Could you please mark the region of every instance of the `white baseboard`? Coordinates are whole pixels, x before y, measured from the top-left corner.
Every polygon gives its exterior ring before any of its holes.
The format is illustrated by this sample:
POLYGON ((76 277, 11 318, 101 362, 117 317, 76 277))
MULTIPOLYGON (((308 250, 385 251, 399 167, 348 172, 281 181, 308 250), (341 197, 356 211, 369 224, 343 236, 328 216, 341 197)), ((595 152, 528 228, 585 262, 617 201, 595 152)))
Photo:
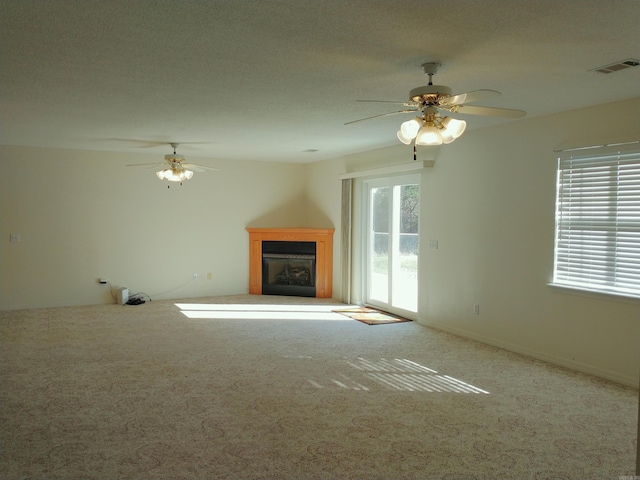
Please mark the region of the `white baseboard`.
POLYGON ((635 388, 639 387, 639 378, 625 375, 605 369, 564 358, 529 349, 518 345, 500 341, 472 333, 456 328, 434 322, 424 322, 423 320, 422 324, 439 330, 506 350, 553 364, 609 380, 635 388))

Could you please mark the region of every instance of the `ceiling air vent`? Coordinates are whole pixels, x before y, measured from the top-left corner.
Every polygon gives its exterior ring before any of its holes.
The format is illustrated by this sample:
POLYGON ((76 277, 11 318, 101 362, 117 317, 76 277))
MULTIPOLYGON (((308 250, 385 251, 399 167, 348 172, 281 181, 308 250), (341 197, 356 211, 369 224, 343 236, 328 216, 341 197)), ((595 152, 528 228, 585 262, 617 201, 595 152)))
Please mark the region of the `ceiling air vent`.
POLYGON ((607 74, 615 72, 640 65, 640 60, 634 59, 626 59, 615 63, 600 67, 591 70, 589 71, 594 71, 598 73, 603 73, 607 74))

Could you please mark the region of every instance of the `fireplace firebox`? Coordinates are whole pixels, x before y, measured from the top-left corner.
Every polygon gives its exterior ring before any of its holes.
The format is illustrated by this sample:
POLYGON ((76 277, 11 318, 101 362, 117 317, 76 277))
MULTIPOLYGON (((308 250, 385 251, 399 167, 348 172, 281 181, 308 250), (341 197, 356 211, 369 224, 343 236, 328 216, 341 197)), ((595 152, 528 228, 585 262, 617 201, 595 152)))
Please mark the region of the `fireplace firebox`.
POLYGON ((250 258, 249 293, 258 295, 262 294, 304 296, 314 296, 318 298, 332 298, 333 229, 313 228, 259 228, 247 227, 250 237, 250 258))
POLYGON ((316 297, 315 279, 316 275, 316 246, 315 242, 277 241, 262 241, 262 293, 270 295, 287 295, 311 297, 316 297))

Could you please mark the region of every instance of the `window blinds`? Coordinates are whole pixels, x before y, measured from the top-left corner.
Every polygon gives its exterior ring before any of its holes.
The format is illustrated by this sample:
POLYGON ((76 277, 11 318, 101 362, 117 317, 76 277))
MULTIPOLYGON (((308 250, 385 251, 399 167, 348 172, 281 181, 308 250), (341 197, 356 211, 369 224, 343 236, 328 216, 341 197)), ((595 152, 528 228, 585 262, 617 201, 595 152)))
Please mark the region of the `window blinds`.
POLYGON ((634 150, 625 151, 620 148, 600 148, 583 151, 564 152, 558 159, 554 283, 579 288, 640 297, 640 151, 636 145, 634 150))

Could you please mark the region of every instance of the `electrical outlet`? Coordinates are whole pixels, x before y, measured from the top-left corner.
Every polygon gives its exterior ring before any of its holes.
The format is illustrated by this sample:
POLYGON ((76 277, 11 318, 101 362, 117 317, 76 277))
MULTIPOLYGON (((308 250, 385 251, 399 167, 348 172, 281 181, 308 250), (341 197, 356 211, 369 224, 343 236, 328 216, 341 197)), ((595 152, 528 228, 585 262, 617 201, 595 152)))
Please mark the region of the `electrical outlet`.
POLYGON ((107 279, 103 277, 100 277, 98 281, 99 281, 99 284, 103 284, 104 285, 108 283, 107 279))
POLYGON ((480 308, 479 304, 474 304, 473 310, 475 315, 479 315, 480 313, 480 308))
POLYGON ((198 275, 199 274, 195 273, 193 275, 193 280, 198 280, 198 275))

